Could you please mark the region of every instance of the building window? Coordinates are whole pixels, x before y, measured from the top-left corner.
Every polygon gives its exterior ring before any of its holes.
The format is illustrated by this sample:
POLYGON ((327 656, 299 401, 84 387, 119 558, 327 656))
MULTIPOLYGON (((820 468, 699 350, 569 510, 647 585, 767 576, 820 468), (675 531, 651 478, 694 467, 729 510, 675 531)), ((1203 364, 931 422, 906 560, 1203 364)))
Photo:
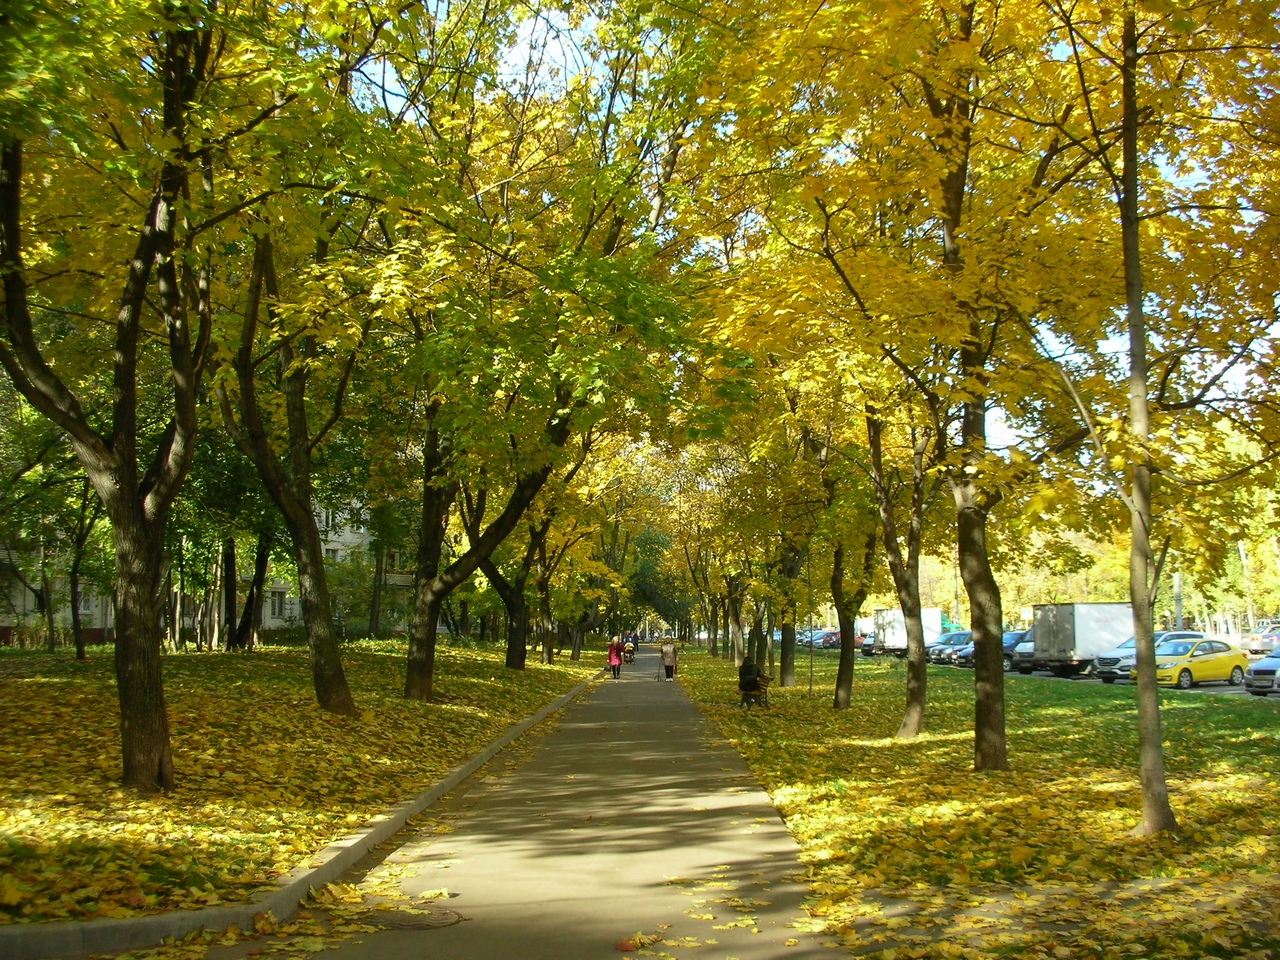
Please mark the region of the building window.
POLYGON ((270 592, 270 614, 272 618, 276 620, 285 619, 286 615, 286 591, 276 590, 270 592))
POLYGON ((325 550, 325 559, 336 562, 339 558, 339 552, 337 548, 327 547, 325 550))

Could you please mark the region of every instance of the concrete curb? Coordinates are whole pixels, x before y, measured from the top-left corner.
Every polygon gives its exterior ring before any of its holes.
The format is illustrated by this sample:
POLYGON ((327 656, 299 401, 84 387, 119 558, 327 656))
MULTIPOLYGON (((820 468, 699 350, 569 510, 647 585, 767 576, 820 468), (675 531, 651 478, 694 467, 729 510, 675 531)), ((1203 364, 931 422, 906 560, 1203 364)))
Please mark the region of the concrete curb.
POLYGON ((312 888, 332 882, 374 847, 402 829, 406 822, 445 795, 524 733, 567 704, 604 673, 603 669, 597 676, 585 681, 525 719, 517 722, 477 754, 462 763, 424 793, 395 806, 385 814, 374 818, 362 829, 335 842, 280 879, 274 889, 259 894, 246 903, 184 911, 174 911, 135 918, 0 925, 0 956, 7 960, 45 960, 90 954, 123 952, 157 946, 167 939, 179 939, 199 930, 221 931, 233 925, 251 931, 256 915, 270 912, 278 921, 293 916, 312 888))

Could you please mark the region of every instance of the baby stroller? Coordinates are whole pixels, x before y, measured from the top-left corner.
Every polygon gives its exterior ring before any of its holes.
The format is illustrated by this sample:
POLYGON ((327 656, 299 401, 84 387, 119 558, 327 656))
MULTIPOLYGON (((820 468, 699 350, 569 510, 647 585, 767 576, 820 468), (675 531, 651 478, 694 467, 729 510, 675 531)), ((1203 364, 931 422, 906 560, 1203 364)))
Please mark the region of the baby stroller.
POLYGON ((635 663, 635 650, 633 642, 628 641, 624 646, 624 651, 623 655, 624 663, 631 664, 635 663))

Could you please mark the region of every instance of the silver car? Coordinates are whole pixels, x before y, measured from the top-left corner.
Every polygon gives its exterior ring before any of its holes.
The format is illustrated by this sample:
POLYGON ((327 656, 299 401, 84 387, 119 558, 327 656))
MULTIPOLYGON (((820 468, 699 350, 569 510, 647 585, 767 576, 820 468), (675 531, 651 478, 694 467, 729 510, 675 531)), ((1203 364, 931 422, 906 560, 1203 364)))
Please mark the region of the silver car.
POLYGON ((1250 665, 1245 673, 1244 686, 1249 693, 1256 696, 1265 696, 1272 692, 1280 692, 1280 685, 1277 680, 1278 672, 1280 668, 1280 647, 1264 658, 1250 665))

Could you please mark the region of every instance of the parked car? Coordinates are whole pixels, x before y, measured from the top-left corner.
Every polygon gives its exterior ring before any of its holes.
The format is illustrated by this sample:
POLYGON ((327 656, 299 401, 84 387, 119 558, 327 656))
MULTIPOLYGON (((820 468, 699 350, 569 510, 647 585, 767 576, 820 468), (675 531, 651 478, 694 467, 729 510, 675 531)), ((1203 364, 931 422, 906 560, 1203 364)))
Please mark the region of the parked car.
POLYGON ((1004 632, 1002 639, 1004 670, 1008 672, 1014 670, 1014 652, 1017 644, 1025 640, 1031 639, 1031 630, 1004 632))
MULTIPOLYGON (((1201 640, 1177 640, 1165 642, 1156 648, 1156 683, 1176 686, 1181 689, 1187 689, 1197 683, 1219 681, 1225 681, 1234 686, 1242 684, 1249 664, 1245 654, 1222 641, 1205 639, 1201 640)), ((1130 679, 1136 679, 1136 667, 1130 672, 1130 679)))
POLYGON ((1267 656, 1275 652, 1280 645, 1280 633, 1273 630, 1269 632, 1248 636, 1247 654, 1254 656, 1267 656))
MULTIPOLYGON (((1136 665, 1136 641, 1134 637, 1130 637, 1117 648, 1101 652, 1094 660, 1093 669, 1094 674, 1105 683, 1112 683, 1118 679, 1128 680, 1136 665)), ((1156 648, 1167 642, 1178 640, 1196 640, 1205 639, 1205 635, 1198 631, 1161 631, 1154 634, 1156 648)))
POLYGON ((1267 656, 1249 666, 1245 673, 1244 685, 1250 694, 1257 696, 1265 696, 1272 692, 1280 693, 1280 647, 1277 647, 1267 656))
POLYGON ((824 631, 816 636, 815 636, 813 645, 818 648, 827 649, 839 649, 841 644, 841 635, 839 631, 824 631))
MULTIPOLYGON (((976 644, 970 640, 970 642, 947 653, 945 663, 965 667, 973 667, 975 663, 975 656, 976 644)), ((1003 659, 1005 673, 1013 669, 1013 651, 1016 645, 1025 635, 1029 631, 1005 631, 1002 637, 1003 659)))
POLYGON ((1028 636, 1016 644, 1013 653, 1014 668, 1021 674, 1028 675, 1032 673, 1035 668, 1035 643, 1028 630, 1028 636))
POLYGON ((958 631, 942 635, 935 643, 926 647, 926 659, 930 662, 941 663, 945 654, 949 653, 951 649, 961 646, 969 642, 971 631, 958 631))

